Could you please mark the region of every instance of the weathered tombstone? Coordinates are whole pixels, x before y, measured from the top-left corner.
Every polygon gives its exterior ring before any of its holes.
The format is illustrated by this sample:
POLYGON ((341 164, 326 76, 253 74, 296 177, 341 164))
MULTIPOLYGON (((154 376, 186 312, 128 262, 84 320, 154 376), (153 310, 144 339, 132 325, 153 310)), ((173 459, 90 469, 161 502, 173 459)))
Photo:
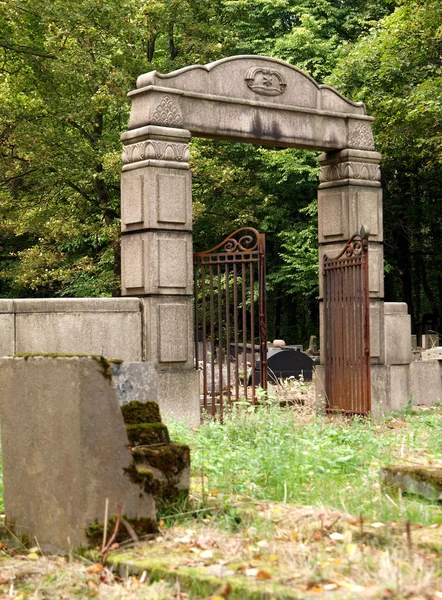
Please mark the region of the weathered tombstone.
POLYGON ((0 359, 0 417, 3 463, 6 525, 18 535, 37 540, 44 551, 66 551, 97 542, 96 533, 102 531, 106 504, 111 524, 118 514, 145 534, 157 529, 155 505, 152 493, 146 490, 142 480, 135 481, 130 475, 133 470, 133 461, 119 404, 110 383, 111 375, 108 363, 103 358, 80 357, 37 357, 0 359))

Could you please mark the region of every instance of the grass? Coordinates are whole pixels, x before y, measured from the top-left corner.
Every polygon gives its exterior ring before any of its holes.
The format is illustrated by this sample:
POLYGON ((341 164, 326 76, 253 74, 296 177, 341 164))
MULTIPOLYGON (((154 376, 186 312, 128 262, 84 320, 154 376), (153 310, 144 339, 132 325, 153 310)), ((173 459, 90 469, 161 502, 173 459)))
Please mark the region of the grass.
POLYGON ((379 477, 379 467, 400 462, 406 464, 434 464, 442 460, 442 407, 429 410, 407 411, 404 415, 378 423, 365 419, 346 420, 317 417, 305 406, 282 408, 278 405, 258 407, 254 412, 236 411, 226 417, 223 423, 208 421, 197 430, 190 431, 177 424, 169 426, 173 439, 190 444, 192 451, 192 471, 196 481, 205 487, 204 492, 233 496, 243 496, 257 500, 269 500, 338 509, 359 516, 380 521, 408 520, 425 524, 442 523, 441 505, 420 498, 402 496, 397 491, 381 489, 379 477))
POLYGON ((124 551, 108 559, 130 565, 122 578, 113 570, 79 557, 69 559, 42 555, 37 547, 27 549, 10 539, 2 545, 0 520, 0 598, 32 599, 61 598, 115 598, 164 600, 222 598, 249 600, 256 598, 381 598, 442 598, 442 568, 441 557, 442 505, 380 487, 379 471, 382 466, 400 463, 442 466, 442 407, 409 409, 384 421, 319 417, 315 416, 312 386, 290 382, 278 390, 278 402, 267 402, 257 408, 241 404, 220 423, 209 419, 199 429, 191 431, 180 424, 168 424, 172 439, 190 444, 192 460, 192 484, 190 500, 180 506, 159 507, 160 536, 135 547, 129 539, 124 551), (281 408, 280 400, 296 401, 281 408))

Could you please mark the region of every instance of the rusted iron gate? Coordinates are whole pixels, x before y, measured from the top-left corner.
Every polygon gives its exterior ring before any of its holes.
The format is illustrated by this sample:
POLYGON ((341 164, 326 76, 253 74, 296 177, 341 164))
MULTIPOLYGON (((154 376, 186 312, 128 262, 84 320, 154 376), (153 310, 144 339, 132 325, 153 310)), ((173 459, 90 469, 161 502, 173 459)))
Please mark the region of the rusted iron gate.
POLYGON ((330 412, 337 412, 349 414, 367 414, 371 407, 370 377, 369 309, 368 259, 368 235, 362 227, 360 234, 354 234, 338 257, 330 258, 325 254, 323 261, 325 341, 325 376, 326 410, 330 412))
POLYGON ((207 251, 194 253, 195 335, 195 347, 196 367, 202 371, 202 392, 203 408, 214 416, 218 413, 222 419, 225 398, 228 405, 243 398, 256 402, 257 383, 256 376, 256 350, 255 339, 259 338, 260 387, 267 389, 266 295, 265 290, 265 236, 252 228, 240 228, 215 247, 207 251))

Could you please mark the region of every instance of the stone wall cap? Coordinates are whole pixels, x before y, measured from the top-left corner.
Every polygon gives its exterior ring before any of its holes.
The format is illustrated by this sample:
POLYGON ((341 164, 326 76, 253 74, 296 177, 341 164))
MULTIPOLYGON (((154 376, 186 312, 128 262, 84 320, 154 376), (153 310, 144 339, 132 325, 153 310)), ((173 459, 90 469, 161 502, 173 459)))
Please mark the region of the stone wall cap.
POLYGON ((17 313, 41 313, 104 312, 141 312, 141 301, 137 298, 52 298, 50 299, 14 299, 10 312, 17 313))
POLYGON ((361 160, 365 162, 378 162, 382 159, 382 155, 376 151, 362 150, 347 148, 342 150, 319 154, 317 160, 321 163, 327 164, 335 162, 341 162, 345 160, 349 161, 356 160, 361 160))
POLYGON ((11 299, 0 299, 0 313, 9 313, 13 312, 13 300, 11 299))
POLYGON ((185 129, 152 125, 145 126, 130 130, 123 133, 120 137, 121 141, 126 144, 142 141, 149 139, 166 139, 169 141, 175 141, 184 143, 188 142, 191 136, 191 132, 185 129))
POLYGON ((384 314, 386 315, 399 314, 403 314, 407 315, 408 313, 408 307, 406 303, 402 302, 385 302, 384 305, 384 314))

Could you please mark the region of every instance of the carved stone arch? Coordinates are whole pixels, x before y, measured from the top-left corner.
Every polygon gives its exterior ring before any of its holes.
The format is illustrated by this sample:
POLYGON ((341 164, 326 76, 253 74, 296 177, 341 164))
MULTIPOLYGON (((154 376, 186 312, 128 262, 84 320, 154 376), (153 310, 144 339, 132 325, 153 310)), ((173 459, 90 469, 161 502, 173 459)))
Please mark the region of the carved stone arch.
MULTIPOLYGON (((160 379, 168 376, 169 385, 175 372, 180 397, 185 396, 184 381, 190 381, 193 364, 192 337, 192 249, 191 180, 188 144, 192 136, 322 151, 318 200, 320 261, 325 253, 331 257, 340 251, 347 240, 363 226, 369 231, 371 362, 384 364, 383 241, 379 156, 374 150, 372 127, 373 118, 366 114, 364 103, 351 101, 330 86, 320 85, 300 69, 276 58, 246 55, 230 57, 205 65, 191 66, 166 74, 154 71, 139 76, 135 90, 130 92, 131 108, 128 131, 121 136, 124 144, 122 186, 122 294, 142 296, 145 307, 145 360, 156 364, 158 376, 158 396, 161 400, 160 379)), ((198 395, 195 387, 186 394, 196 399, 198 395)), ((321 317, 321 329, 328 326, 321 317)))

